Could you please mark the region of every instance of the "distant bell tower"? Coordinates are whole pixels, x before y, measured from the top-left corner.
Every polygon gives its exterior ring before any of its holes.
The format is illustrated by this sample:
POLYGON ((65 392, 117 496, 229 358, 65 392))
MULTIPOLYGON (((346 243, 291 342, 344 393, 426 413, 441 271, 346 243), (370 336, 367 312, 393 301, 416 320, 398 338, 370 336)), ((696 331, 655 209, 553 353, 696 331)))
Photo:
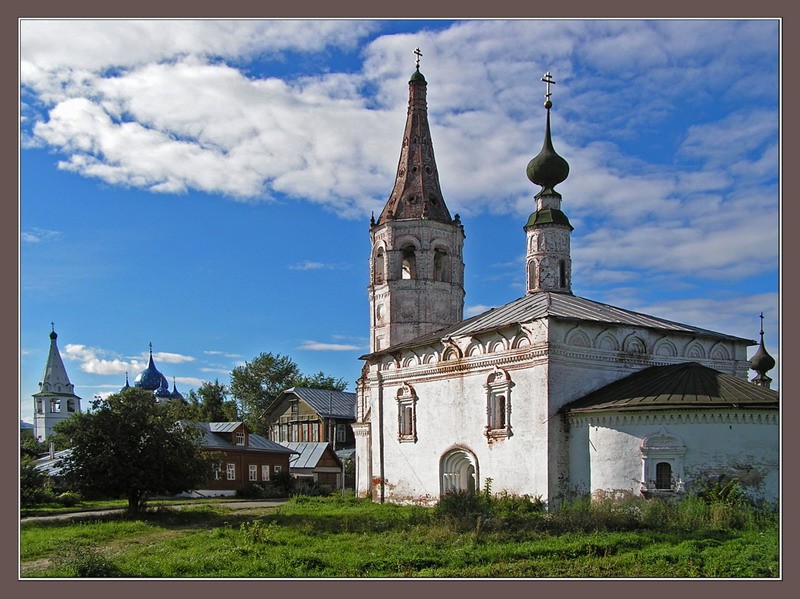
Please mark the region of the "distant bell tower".
POLYGON ((428 121, 426 95, 427 83, 419 68, 420 50, 416 48, 416 69, 410 78, 408 110, 401 151, 394 186, 387 202, 377 221, 372 217, 370 224, 371 249, 369 294, 370 306, 370 352, 379 351, 462 320, 464 299, 464 269, 462 252, 465 235, 459 217, 451 218, 441 190, 428 121))
POLYGON ((54 425, 81 411, 80 398, 74 392, 74 387, 70 382, 57 346, 57 335, 53 328, 50 334, 50 347, 46 365, 39 387, 39 392, 33 395, 34 403, 34 433, 37 440, 43 442, 52 435, 54 425))
POLYGON ((545 133, 543 146, 539 154, 530 161, 527 167, 527 176, 533 183, 541 186, 541 191, 535 196, 536 210, 530 217, 524 228, 527 235, 526 267, 527 273, 527 293, 533 293, 543 291, 565 293, 572 293, 571 276, 570 238, 573 229, 567 217, 561 210, 561 195, 553 188, 566 179, 569 173, 569 166, 566 160, 555 152, 551 138, 550 121, 551 96, 550 85, 555 83, 548 71, 541 80, 547 85, 545 106, 547 112, 545 133))

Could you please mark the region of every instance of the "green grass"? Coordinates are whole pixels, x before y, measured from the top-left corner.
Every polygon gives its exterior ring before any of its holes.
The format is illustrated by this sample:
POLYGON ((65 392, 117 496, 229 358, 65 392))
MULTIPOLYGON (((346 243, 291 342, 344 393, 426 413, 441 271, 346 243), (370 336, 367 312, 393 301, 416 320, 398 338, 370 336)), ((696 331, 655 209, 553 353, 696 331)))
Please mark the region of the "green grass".
POLYGON ((674 519, 647 526, 647 514, 623 506, 622 515, 607 507, 575 506, 555 513, 538 512, 516 518, 512 527, 499 517, 475 520, 446 517, 432 509, 413 506, 381 505, 354 499, 313 499, 299 497, 278 508, 236 511, 219 505, 164 509, 134 521, 117 516, 77 523, 22 523, 20 551, 23 577, 154 577, 158 578, 371 577, 524 577, 528 578, 655 577, 779 577, 779 533, 776 515, 714 521, 714 513, 696 504, 683 509, 690 515, 680 519, 678 507, 667 507, 674 519), (595 510, 595 525, 587 521, 595 510), (695 526, 686 526, 689 517, 695 526))

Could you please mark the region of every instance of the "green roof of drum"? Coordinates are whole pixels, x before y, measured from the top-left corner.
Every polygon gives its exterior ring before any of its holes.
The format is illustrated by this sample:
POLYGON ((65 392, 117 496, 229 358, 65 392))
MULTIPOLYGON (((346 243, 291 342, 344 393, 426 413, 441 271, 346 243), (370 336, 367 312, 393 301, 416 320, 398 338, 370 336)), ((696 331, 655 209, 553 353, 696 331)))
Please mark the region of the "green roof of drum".
POLYGON ((545 208, 537 211, 531 214, 525 228, 535 226, 550 224, 564 225, 570 227, 571 231, 573 229, 566 215, 561 210, 549 208, 545 208))

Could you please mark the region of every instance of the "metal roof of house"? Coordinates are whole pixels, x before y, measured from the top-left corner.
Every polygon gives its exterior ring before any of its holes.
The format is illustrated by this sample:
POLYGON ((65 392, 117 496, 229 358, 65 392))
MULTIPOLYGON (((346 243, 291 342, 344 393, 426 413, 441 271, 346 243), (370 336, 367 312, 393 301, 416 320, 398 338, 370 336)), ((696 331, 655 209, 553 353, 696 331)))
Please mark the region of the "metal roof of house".
POLYGON ((724 339, 740 341, 753 345, 755 341, 733 336, 640 313, 565 293, 539 292, 526 295, 506 304, 439 330, 361 357, 361 359, 392 353, 399 350, 433 344, 446 338, 480 334, 521 323, 525 323, 548 317, 566 321, 580 321, 619 325, 625 325, 664 331, 703 335, 724 339))
MULTIPOLYGON (((329 445, 327 442, 286 442, 281 445, 283 445, 297 454, 290 457, 290 468, 299 469, 311 469, 316 468, 329 445)), ((339 456, 336 456, 337 461, 339 456)))
POLYGON ((54 452, 53 457, 48 454, 38 458, 34 461, 35 469, 49 477, 56 477, 61 475, 62 471, 60 460, 67 457, 72 453, 72 449, 70 448, 54 452))
POLYGON ((345 419, 356 419, 356 394, 351 392, 337 391, 315 388, 293 387, 282 392, 273 405, 277 405, 285 395, 293 394, 311 406, 320 416, 345 419))
POLYGON ((695 362, 688 362, 679 364, 649 367, 594 391, 580 399, 565 405, 560 411, 570 414, 606 411, 632 411, 710 408, 760 409, 779 409, 779 394, 775 391, 751 383, 744 379, 725 374, 695 362))
POLYGON ((223 435, 231 432, 240 426, 242 422, 225 423, 227 422, 201 422, 197 424, 203 433, 203 437, 201 441, 202 446, 208 449, 257 451, 261 452, 284 453, 291 453, 287 448, 260 435, 249 433, 248 438, 249 445, 245 446, 237 445, 231 441, 229 437, 223 435))

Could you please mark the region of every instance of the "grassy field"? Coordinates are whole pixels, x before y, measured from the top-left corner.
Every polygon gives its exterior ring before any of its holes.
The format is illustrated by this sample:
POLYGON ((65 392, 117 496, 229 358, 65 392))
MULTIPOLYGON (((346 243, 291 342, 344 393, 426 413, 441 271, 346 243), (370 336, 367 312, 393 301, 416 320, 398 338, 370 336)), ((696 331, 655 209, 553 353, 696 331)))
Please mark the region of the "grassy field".
POLYGON ((279 507, 232 510, 221 505, 162 506, 134 521, 123 516, 108 516, 73 522, 21 523, 20 561, 22 577, 220 578, 409 577, 522 577, 526 578, 661 577, 765 578, 779 576, 779 530, 777 512, 709 505, 699 500, 678 505, 639 501, 626 504, 579 502, 550 513, 521 508, 519 503, 510 502, 503 508, 480 514, 464 510, 455 513, 415 506, 379 505, 364 500, 298 497, 279 507))

